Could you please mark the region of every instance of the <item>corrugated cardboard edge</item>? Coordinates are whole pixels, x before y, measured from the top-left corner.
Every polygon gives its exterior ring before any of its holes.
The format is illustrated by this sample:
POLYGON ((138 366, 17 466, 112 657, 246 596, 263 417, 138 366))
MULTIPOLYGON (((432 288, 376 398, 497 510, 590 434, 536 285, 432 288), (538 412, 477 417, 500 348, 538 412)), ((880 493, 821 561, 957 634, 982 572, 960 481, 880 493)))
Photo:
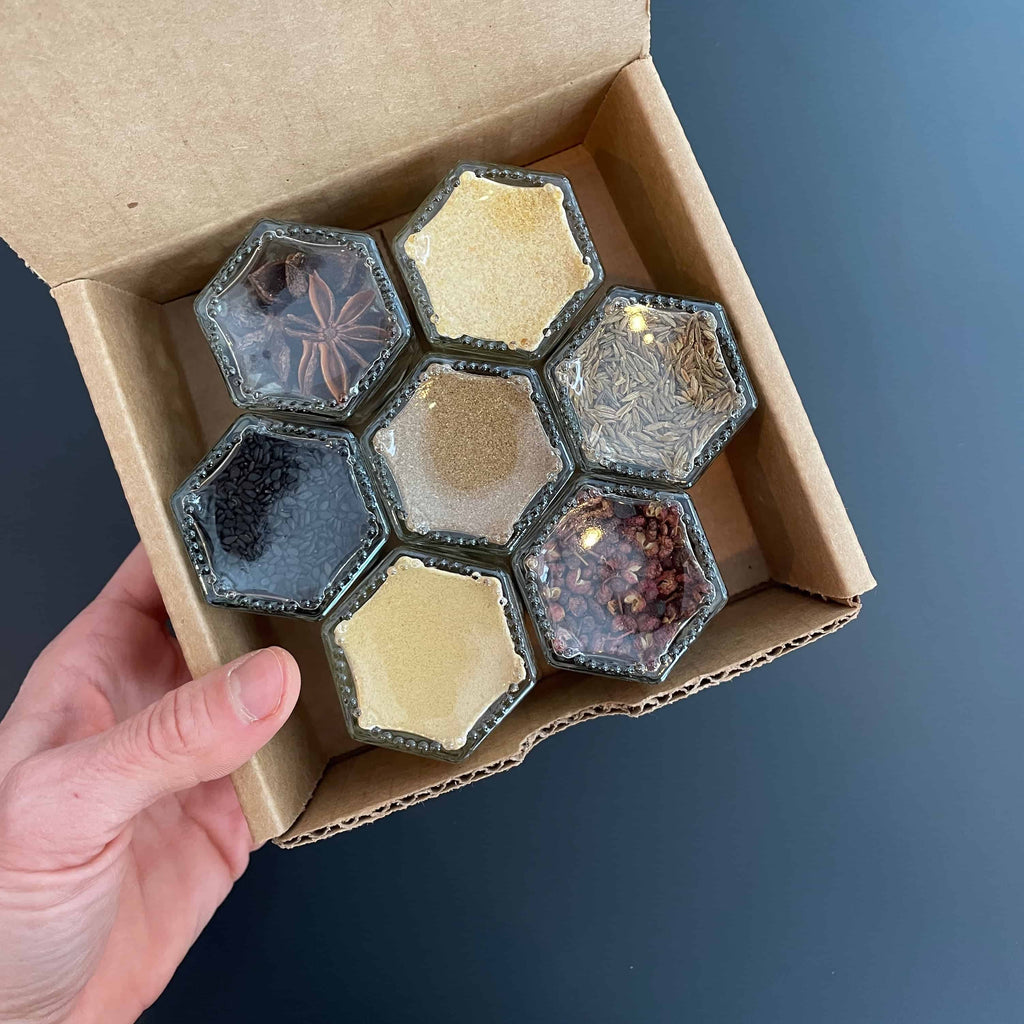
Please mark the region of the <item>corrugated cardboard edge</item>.
POLYGON ((260 845, 282 834, 291 826, 311 798, 326 768, 323 758, 313 744, 313 731, 307 723, 304 708, 299 704, 272 740, 272 751, 265 746, 230 776, 255 845, 260 845))
POLYGON ((293 830, 274 840, 275 844, 286 849, 308 844, 348 831, 520 765, 530 751, 542 741, 570 727, 600 716, 619 715, 638 718, 710 687, 725 682, 775 660, 781 656, 837 631, 857 617, 861 609, 860 599, 854 598, 842 603, 843 608, 834 619, 815 629, 712 672, 690 679, 678 686, 655 692, 638 701, 606 701, 589 705, 557 719, 525 736, 514 753, 492 763, 474 767, 464 773, 389 801, 375 809, 308 832, 301 831, 301 818, 293 830))

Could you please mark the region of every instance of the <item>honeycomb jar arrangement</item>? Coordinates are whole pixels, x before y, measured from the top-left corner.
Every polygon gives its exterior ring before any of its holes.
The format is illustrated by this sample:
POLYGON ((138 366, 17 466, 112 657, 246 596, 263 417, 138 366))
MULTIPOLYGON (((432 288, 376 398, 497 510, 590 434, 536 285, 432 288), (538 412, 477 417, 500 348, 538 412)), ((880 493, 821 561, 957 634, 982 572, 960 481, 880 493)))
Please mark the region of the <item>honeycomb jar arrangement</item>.
POLYGON ((318 619, 347 728, 361 742, 448 761, 465 759, 527 694, 537 678, 527 618, 548 666, 650 683, 662 681, 728 596, 687 490, 757 404, 724 311, 715 304, 616 286, 595 302, 604 271, 569 181, 560 175, 475 163, 457 165, 413 214, 392 245, 421 333, 414 331, 376 241, 365 233, 268 220, 258 223, 196 300, 196 312, 234 403, 246 410, 171 497, 173 512, 205 600, 253 612, 318 619))

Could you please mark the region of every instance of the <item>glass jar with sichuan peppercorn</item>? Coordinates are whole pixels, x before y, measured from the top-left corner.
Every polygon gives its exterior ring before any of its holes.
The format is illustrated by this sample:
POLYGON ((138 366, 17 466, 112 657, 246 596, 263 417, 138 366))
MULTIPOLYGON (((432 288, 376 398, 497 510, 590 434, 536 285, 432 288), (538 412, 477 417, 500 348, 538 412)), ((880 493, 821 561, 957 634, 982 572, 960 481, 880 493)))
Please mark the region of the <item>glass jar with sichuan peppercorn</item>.
POLYGON ((714 614, 726 603, 727 593, 695 510, 686 493, 659 491, 593 476, 582 481, 528 538, 514 561, 516 576, 550 663, 560 667, 656 683, 662 681, 714 614))
POLYGON ((206 601, 256 612, 319 619, 356 578, 388 538, 386 519, 375 496, 357 442, 350 431, 288 423, 249 414, 239 418, 171 497, 171 507, 206 601))
POLYGON ((257 224, 195 301, 195 314, 218 362, 234 403, 248 409, 320 415, 345 420, 390 367, 411 336, 410 324, 372 236, 361 232, 266 220, 257 224))

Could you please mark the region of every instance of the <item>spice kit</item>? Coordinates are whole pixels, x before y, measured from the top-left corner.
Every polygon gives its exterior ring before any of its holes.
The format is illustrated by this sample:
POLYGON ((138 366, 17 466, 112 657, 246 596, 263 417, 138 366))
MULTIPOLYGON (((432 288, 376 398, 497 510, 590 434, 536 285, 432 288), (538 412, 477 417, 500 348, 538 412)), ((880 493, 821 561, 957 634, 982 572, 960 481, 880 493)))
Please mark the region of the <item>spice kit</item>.
POLYGON ((396 355, 411 339, 409 321, 373 238, 356 232, 269 221, 257 225, 195 302, 196 313, 237 405, 304 416, 293 423, 250 413, 240 417, 171 499, 175 515, 206 600, 258 612, 328 618, 321 633, 348 730, 356 740, 442 760, 464 760, 530 690, 536 677, 516 594, 521 592, 547 665, 645 682, 660 682, 726 600, 725 586, 694 508, 685 492, 642 488, 630 476, 688 487, 751 413, 756 402, 722 306, 615 285, 576 329, 573 319, 603 280, 601 263, 567 177, 496 165, 458 164, 397 235, 393 247, 424 333, 426 354, 404 377, 396 355), (361 585, 359 579, 388 538, 388 522, 409 547, 389 552, 361 585), (488 349, 486 361, 443 354, 454 343, 488 349), (362 416, 361 439, 331 422, 352 420, 357 400, 362 416), (614 475, 582 479, 577 466, 614 475), (475 562, 454 557, 458 548, 476 550, 475 562))
MULTIPOLYGON (((344 831, 517 765, 537 743, 596 716, 645 714, 779 657, 851 622, 874 581, 784 359, 649 54, 651 5, 642 0, 584 0, 562 5, 521 0, 500 9, 470 5, 460 11, 456 46, 446 14, 427 0, 416 61, 408 61, 408 7, 382 4, 371 19, 354 21, 337 5, 311 0, 283 34, 279 19, 259 23, 234 6, 177 8, 172 18, 153 0, 118 5, 101 0, 80 17, 71 7, 57 20, 12 13, 15 43, 30 32, 52 58, 44 67, 32 58, 38 48, 8 45, 0 69, 11 87, 0 93, 8 134, 0 161, 2 234, 19 256, 47 283, 57 303, 188 668, 197 676, 263 645, 277 643, 294 653, 304 678, 298 706, 279 734, 232 776, 253 839, 290 847, 344 831), (350 737, 321 639, 322 622, 208 604, 167 500, 240 414, 222 378, 238 364, 220 361, 196 319, 193 303, 255 224, 264 220, 357 229, 369 235, 414 329, 370 384, 364 375, 346 411, 320 377, 335 361, 320 343, 353 293, 326 268, 314 268, 335 297, 334 313, 285 251, 250 284, 248 302, 307 322, 287 321, 287 355, 248 329, 239 362, 263 395, 246 413, 327 429, 348 428, 356 437, 391 536, 338 600, 345 601, 375 574, 392 545, 403 543, 476 563, 510 566, 534 533, 574 491, 582 475, 615 476, 666 494, 686 489, 675 480, 614 473, 583 460, 575 425, 560 396, 547 394, 575 473, 506 553, 487 543, 454 545, 401 533, 367 451, 366 427, 410 381, 411 369, 428 354, 519 365, 544 375, 555 355, 598 308, 603 284, 533 352, 484 337, 434 339, 419 315, 416 284, 395 254, 395 239, 459 160, 482 158, 567 180, 608 284, 721 302, 758 396, 758 411, 708 464, 690 492, 730 595, 662 683, 636 682, 622 675, 553 671, 519 583, 516 589, 539 674, 538 682, 465 761, 451 763, 363 743, 350 737), (267 64, 302 67, 302 93, 317 103, 265 103, 267 64), (169 94, 166 75, 131 75, 182 53, 216 55, 169 94), (108 77, 79 73, 100 41, 111 39, 108 77), (368 53, 377 53, 381 75, 352 75, 368 53), (310 403, 311 408, 277 408, 276 401, 310 403), (114 146, 129 131, 132 146, 114 146)), ((562 295, 584 278, 563 253, 562 295)), ((512 343, 531 342, 526 318, 516 315, 512 343)), ((372 366, 385 347, 359 343, 354 350, 372 366)), ((559 295, 534 317, 543 323, 559 295)), ((490 275, 502 289, 519 283, 490 275)))

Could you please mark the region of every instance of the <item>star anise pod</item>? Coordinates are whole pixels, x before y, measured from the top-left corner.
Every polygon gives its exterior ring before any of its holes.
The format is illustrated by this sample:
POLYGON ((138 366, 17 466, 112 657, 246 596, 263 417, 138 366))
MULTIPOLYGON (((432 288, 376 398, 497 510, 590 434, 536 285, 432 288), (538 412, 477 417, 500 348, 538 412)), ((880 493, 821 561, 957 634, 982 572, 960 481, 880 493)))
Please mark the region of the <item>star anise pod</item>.
POLYGON ((301 393, 312 395, 316 389, 318 375, 337 401, 343 401, 348 393, 350 376, 355 369, 368 367, 372 356, 359 350, 359 346, 382 346, 387 336, 382 318, 362 319, 375 300, 375 292, 367 288, 353 294, 339 308, 334 292, 315 269, 308 273, 308 295, 313 317, 302 317, 289 313, 285 315, 285 333, 300 340, 303 348, 298 367, 298 382, 301 393))

